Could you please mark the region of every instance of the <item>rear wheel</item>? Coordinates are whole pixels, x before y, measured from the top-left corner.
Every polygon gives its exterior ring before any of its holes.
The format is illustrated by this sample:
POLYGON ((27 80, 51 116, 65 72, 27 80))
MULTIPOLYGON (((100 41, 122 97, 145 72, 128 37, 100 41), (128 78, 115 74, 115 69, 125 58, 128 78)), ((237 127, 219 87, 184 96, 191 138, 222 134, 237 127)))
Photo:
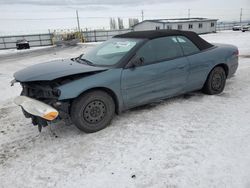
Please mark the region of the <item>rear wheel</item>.
POLYGON ((217 66, 219 67, 215 67, 210 73, 203 88, 203 92, 207 94, 212 95, 221 93, 224 89, 226 81, 226 74, 224 69, 222 68, 224 67, 217 66))
POLYGON ((97 91, 92 91, 82 95, 73 101, 71 109, 71 118, 76 127, 83 131, 87 133, 91 133, 96 132, 108 126, 110 123, 114 115, 115 111, 115 106, 113 98, 110 95, 103 91, 95 90, 97 91))

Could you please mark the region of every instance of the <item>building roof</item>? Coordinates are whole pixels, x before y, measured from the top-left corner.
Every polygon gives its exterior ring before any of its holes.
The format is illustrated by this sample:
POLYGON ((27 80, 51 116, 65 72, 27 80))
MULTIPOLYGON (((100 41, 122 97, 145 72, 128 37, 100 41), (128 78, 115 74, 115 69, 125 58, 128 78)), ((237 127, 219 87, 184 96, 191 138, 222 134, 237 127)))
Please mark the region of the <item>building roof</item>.
POLYGON ((148 30, 146 31, 136 31, 118 35, 114 36, 114 38, 138 38, 147 39, 151 40, 152 39, 164 37, 169 36, 184 36, 188 38, 190 40, 201 50, 203 50, 212 47, 213 45, 209 43, 200 37, 194 32, 189 31, 171 30, 148 30))
POLYGON ((175 19, 153 19, 145 20, 134 25, 133 27, 140 24, 144 22, 148 22, 161 23, 180 23, 193 22, 197 22, 212 21, 216 21, 219 19, 215 19, 201 18, 177 18, 175 19))

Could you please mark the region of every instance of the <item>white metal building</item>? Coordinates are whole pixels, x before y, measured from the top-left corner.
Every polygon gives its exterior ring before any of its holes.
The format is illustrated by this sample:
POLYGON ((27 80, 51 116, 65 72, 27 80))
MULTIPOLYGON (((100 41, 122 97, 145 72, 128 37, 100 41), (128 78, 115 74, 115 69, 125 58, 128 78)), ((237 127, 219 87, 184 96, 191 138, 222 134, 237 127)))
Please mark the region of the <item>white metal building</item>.
POLYGON ((134 31, 152 30, 169 29, 175 29, 182 30, 193 31, 199 34, 209 33, 216 32, 216 27, 217 19, 199 18, 181 18, 179 19, 159 19, 149 20, 145 20, 133 26, 134 31))

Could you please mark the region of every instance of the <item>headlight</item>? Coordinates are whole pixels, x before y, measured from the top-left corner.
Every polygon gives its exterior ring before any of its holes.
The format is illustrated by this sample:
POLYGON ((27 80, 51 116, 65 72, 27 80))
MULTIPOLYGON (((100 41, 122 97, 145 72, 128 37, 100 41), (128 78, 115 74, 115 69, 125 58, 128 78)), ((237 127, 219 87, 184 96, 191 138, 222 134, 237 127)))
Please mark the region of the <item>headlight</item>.
POLYGON ((19 105, 20 106, 26 111, 31 114, 35 116, 38 116, 47 120, 54 120, 58 115, 59 114, 57 110, 50 106, 44 103, 34 99, 24 96, 19 96, 14 99, 15 104, 19 105))

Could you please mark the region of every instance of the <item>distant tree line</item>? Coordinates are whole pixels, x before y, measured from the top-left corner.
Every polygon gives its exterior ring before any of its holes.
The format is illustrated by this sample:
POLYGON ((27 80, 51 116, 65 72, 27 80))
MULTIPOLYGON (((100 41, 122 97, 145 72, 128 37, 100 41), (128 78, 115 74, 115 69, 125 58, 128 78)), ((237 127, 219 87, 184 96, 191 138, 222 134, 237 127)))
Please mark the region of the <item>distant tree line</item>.
MULTIPOLYGON (((124 29, 123 19, 119 17, 117 18, 117 22, 115 18, 110 18, 110 28, 111 30, 124 29)), ((129 28, 130 28, 136 24, 139 23, 139 19, 135 18, 129 18, 128 21, 129 28)))

